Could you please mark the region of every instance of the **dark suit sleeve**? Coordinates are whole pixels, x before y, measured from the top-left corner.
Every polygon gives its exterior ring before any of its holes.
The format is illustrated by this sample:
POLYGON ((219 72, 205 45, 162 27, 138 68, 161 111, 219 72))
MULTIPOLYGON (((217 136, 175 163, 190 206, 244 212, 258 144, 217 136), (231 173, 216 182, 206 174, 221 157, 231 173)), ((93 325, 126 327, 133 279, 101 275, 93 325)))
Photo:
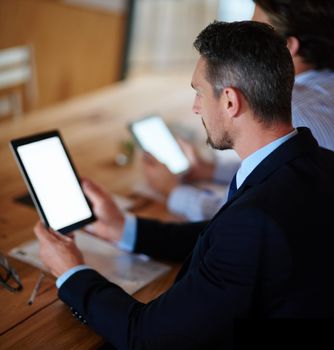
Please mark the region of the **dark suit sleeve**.
POLYGON ((206 226, 208 222, 206 221, 191 223, 163 223, 159 221, 143 219, 137 218, 137 238, 135 246, 135 253, 143 253, 155 258, 176 261, 183 261, 187 257, 194 247, 200 233, 206 226))
POLYGON ((71 276, 60 288, 59 295, 62 300, 76 309, 87 321, 88 325, 118 349, 192 349, 223 348, 231 339, 233 320, 248 313, 251 304, 258 267, 258 259, 260 243, 259 235, 260 229, 254 225, 257 221, 254 214, 248 210, 247 215, 251 220, 243 220, 227 221, 229 230, 219 220, 214 224, 210 224, 205 233, 200 236, 194 250, 192 260, 185 275, 181 278, 166 292, 148 304, 142 304, 93 270, 82 270, 71 276))

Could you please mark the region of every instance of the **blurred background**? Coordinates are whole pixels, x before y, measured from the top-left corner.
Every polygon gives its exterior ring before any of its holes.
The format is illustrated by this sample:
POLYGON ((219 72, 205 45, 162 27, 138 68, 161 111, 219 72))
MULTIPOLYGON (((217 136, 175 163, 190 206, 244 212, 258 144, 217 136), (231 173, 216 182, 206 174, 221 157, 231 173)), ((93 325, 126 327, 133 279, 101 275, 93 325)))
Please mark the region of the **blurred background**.
POLYGON ((19 114, 51 105, 114 83, 121 80, 144 74, 167 74, 192 71, 197 55, 192 46, 195 37, 207 24, 216 19, 228 21, 250 19, 255 4, 250 0, 24 0, 0 0, 0 116, 8 117, 10 113, 19 114))

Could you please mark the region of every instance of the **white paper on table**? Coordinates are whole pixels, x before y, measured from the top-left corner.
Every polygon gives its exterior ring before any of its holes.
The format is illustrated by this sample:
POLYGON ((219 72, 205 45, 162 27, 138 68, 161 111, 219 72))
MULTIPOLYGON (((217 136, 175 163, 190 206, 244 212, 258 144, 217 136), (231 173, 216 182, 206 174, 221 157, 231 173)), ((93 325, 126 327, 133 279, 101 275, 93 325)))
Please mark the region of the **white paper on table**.
MULTIPOLYGON (((164 274, 170 270, 170 266, 156 261, 145 255, 135 254, 125 252, 117 248, 109 243, 97 238, 82 231, 75 231, 75 239, 79 248, 83 253, 85 263, 95 269, 107 279, 123 288, 127 293, 132 294, 146 285, 158 277, 164 274)), ((39 257, 39 244, 38 240, 34 240, 25 243, 13 249, 9 252, 9 256, 30 264, 42 270, 47 270, 43 264, 39 257)))

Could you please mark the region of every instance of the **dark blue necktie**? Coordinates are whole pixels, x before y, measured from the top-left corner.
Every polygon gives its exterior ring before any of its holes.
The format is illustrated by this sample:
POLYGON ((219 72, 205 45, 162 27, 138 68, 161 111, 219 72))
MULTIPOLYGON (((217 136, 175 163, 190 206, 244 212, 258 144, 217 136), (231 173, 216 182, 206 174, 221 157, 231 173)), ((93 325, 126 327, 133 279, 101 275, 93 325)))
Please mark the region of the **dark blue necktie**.
POLYGON ((236 181, 236 174, 235 174, 232 180, 229 188, 228 197, 227 199, 230 200, 230 199, 234 194, 237 190, 236 181))

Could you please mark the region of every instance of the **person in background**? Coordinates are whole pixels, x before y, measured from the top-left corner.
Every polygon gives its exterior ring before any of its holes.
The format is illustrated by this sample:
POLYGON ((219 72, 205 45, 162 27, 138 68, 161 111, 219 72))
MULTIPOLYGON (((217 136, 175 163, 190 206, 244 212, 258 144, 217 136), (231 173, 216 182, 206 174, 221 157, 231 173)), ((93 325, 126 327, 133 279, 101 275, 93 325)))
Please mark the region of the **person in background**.
MULTIPOLYGON (((291 54, 295 69, 295 83, 292 96, 292 122, 295 127, 304 126, 310 128, 319 145, 330 150, 334 150, 334 27, 334 2, 330 0, 254 0, 256 6, 252 20, 271 24, 282 37, 286 38, 288 48, 291 54)), ((229 184, 233 175, 240 166, 240 160, 238 156, 230 151, 217 153, 214 162, 209 162, 201 158, 192 146, 183 142, 182 145, 191 162, 192 166, 188 174, 182 178, 173 175, 168 169, 149 154, 144 154, 143 161, 143 171, 148 182, 153 189, 165 196, 169 210, 173 213, 184 215, 189 221, 196 221, 211 218, 226 201, 226 196, 213 191, 196 188, 194 183, 201 181, 210 181, 224 185, 229 184)))
MULTIPOLYGON (((60 299, 70 306, 74 314, 107 341, 106 349, 172 349, 176 350, 217 349, 224 350, 236 348, 234 342, 245 338, 237 330, 238 320, 248 321, 248 326, 261 319, 267 324, 272 319, 317 319, 334 318, 334 286, 332 282, 334 236, 331 204, 334 200, 334 152, 319 147, 309 128, 293 128, 291 121, 291 99, 294 76, 293 64, 285 39, 280 36, 267 24, 247 21, 230 23, 214 22, 200 33, 194 44, 200 55, 192 77, 192 85, 196 93, 192 111, 202 119, 208 142, 215 150, 234 149, 243 161, 231 183, 228 201, 210 222, 184 223, 165 223, 147 219, 124 216, 113 203, 107 192, 88 180, 83 181, 83 188, 93 205, 94 213, 98 220, 94 227, 96 235, 116 244, 127 241, 129 250, 162 259, 175 260, 184 263, 172 287, 151 302, 143 304, 85 264, 73 238, 47 229, 40 222, 33 228, 40 242, 40 258, 57 278, 60 299)), ((271 349, 283 338, 285 344, 299 344, 315 332, 304 332, 302 338, 295 333, 280 333, 266 341, 266 348, 271 349)), ((261 330, 255 340, 261 341, 263 334, 261 330)), ((317 333, 317 343, 324 338, 317 333)))

